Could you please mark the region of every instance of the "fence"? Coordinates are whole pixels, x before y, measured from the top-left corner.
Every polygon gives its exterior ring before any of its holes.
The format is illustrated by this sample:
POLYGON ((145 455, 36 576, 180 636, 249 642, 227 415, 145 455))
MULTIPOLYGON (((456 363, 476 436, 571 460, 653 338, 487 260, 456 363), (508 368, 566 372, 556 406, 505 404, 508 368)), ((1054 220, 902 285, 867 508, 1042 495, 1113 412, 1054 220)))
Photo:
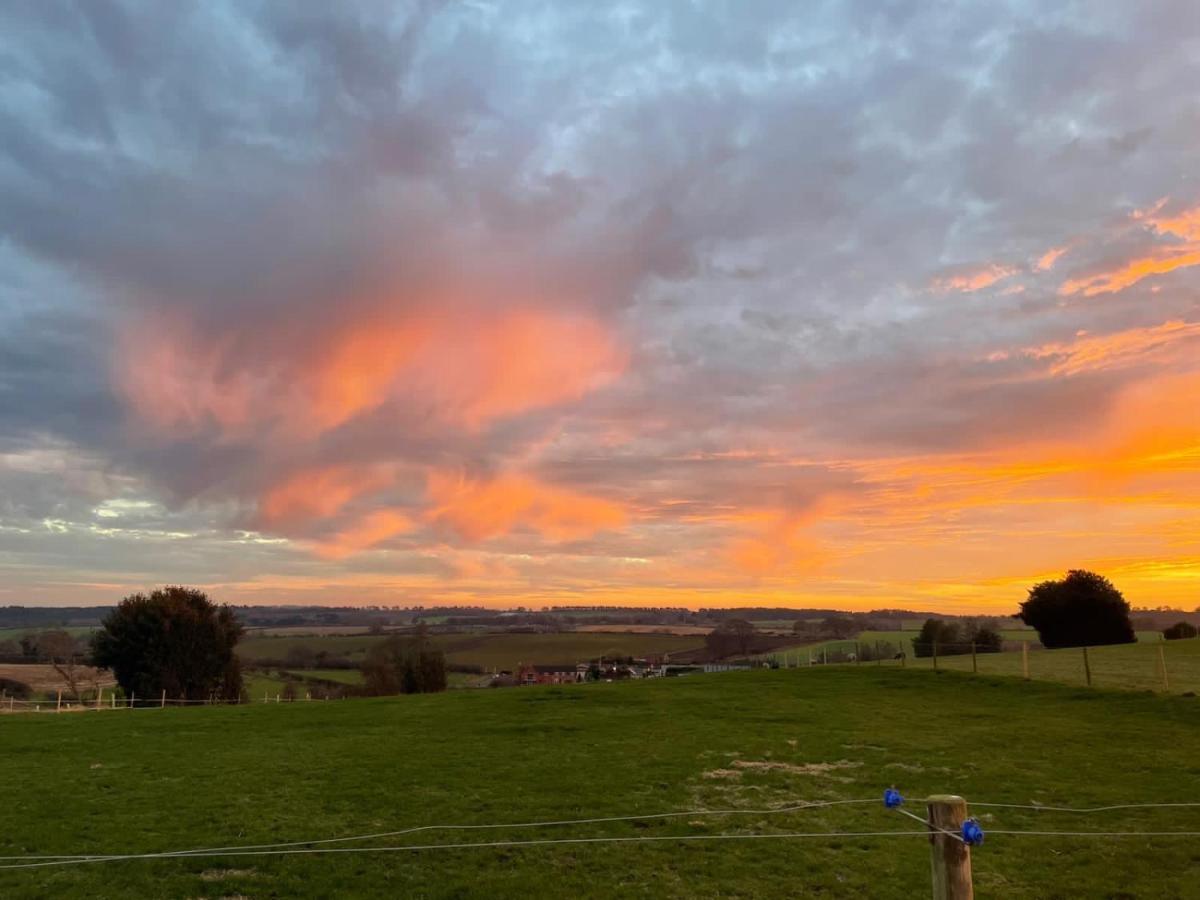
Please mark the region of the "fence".
POLYGON ((1082 686, 1180 693, 1200 693, 1200 638, 1048 650, 1024 641, 1006 642, 1000 651, 967 642, 936 642, 917 648, 929 655, 917 656, 907 652, 887 653, 883 642, 848 641, 774 654, 770 659, 773 665, 786 668, 828 665, 887 666, 925 668, 974 674, 1012 676, 1082 686))
MULTIPOLYGON (((717 841, 878 839, 902 837, 921 837, 929 842, 933 900, 970 900, 973 896, 972 849, 981 847, 987 839, 1041 838, 1052 837, 1066 839, 1152 837, 1196 838, 1199 830, 1054 830, 984 826, 968 814, 967 802, 960 796, 949 794, 908 801, 894 787, 884 790, 881 804, 879 798, 800 801, 765 809, 708 809, 511 823, 429 824, 367 834, 272 843, 119 854, 33 854, 0 857, 0 870, 26 870, 102 864, 115 861, 284 856, 322 854, 360 854, 604 844, 681 843, 717 841), (672 835, 611 835, 423 843, 377 843, 385 840, 432 832, 518 830, 632 823, 644 824, 650 820, 780 816, 836 807, 865 807, 870 805, 894 822, 893 814, 920 823, 920 829, 874 825, 870 830, 689 833, 672 835), (925 806, 924 816, 908 810, 908 802, 925 806), (374 846, 344 846, 372 842, 374 846)), ((1091 807, 1065 807, 1003 802, 973 802, 974 807, 998 811, 988 815, 1087 816, 1134 810, 1187 809, 1200 808, 1200 802, 1140 802, 1091 807)))
POLYGON ((0 714, 28 712, 41 713, 68 713, 73 712, 159 709, 182 706, 221 706, 248 705, 254 703, 323 702, 329 700, 328 695, 316 699, 309 692, 302 696, 285 696, 282 692, 273 695, 266 694, 260 699, 235 700, 169 698, 164 691, 157 697, 146 698, 134 696, 126 697, 115 691, 105 693, 102 689, 94 698, 74 699, 58 691, 55 698, 30 700, 18 699, 13 696, 0 696, 0 714))

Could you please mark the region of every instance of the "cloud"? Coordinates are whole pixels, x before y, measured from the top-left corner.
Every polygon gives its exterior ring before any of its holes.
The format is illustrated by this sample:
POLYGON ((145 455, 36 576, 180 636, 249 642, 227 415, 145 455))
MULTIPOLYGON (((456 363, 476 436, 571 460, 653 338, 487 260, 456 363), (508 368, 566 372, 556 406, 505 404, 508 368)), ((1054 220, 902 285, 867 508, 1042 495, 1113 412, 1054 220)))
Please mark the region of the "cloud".
POLYGON ((980 267, 970 267, 962 268, 953 273, 940 276, 934 279, 933 286, 935 290, 944 292, 953 291, 968 293, 982 290, 1017 273, 1018 270, 1012 267, 995 264, 991 264, 980 267))
MULTIPOLYGON (((737 602, 982 605, 1008 609, 1022 579, 1084 557, 1117 561, 1137 580, 1137 562, 1195 557, 1181 537, 1199 489, 1182 411, 1190 399, 1200 235, 1190 175, 1195 159, 1194 17, 1162 4, 1045 13, 1031 4, 827 6, 799 16, 793 4, 762 4, 751 17, 724 3, 521 6, 350 3, 299 8, 214 1, 201 7, 88 5, 68 17, 49 5, 5 5, 0 18, 0 548, 15 602, 111 598, 155 581, 196 581, 234 598, 385 602, 737 602)), ((1145 599, 1165 584, 1147 576, 1126 593, 1145 599)))
POLYGON ((527 476, 511 474, 488 479, 477 479, 450 472, 434 472, 430 474, 428 490, 431 506, 428 516, 434 523, 447 526, 463 539, 474 543, 507 534, 518 528, 528 528, 553 541, 565 541, 589 536, 601 530, 619 528, 626 523, 627 515, 618 503, 541 483, 527 476))
POLYGON ((1054 247, 1044 252, 1036 261, 1035 265, 1036 271, 1043 272, 1052 269, 1056 262, 1067 252, 1069 248, 1065 246, 1054 247))
POLYGON ((1185 208, 1172 215, 1162 215, 1161 211, 1169 203, 1169 198, 1163 198, 1148 209, 1136 211, 1129 216, 1129 223, 1167 241, 1157 241, 1132 258, 1123 260, 1114 266, 1064 281, 1059 290, 1062 296, 1081 294, 1086 297, 1119 292, 1149 277, 1166 274, 1200 265, 1200 206, 1185 208))
POLYGON ((1116 368, 1147 362, 1165 351, 1186 354, 1197 350, 1193 344, 1200 336, 1200 323, 1177 321, 1169 321, 1157 326, 1138 328, 1099 336, 1084 335, 1068 343, 1049 343, 1025 351, 1032 358, 1054 360, 1049 373, 1056 375, 1074 375, 1085 372, 1116 368))
POLYGON ((403 512, 385 509, 372 511, 329 538, 312 543, 313 553, 322 558, 336 560, 375 546, 388 539, 411 530, 415 524, 403 512))

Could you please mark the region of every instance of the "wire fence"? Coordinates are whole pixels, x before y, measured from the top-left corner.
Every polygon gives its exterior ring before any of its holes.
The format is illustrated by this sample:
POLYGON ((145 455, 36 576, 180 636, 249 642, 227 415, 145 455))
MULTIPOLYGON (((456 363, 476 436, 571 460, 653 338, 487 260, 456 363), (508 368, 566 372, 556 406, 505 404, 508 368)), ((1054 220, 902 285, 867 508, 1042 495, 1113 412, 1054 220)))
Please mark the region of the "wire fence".
MULTIPOLYGON (((1100 830, 1025 828, 983 826, 967 814, 967 802, 953 794, 907 800, 893 787, 878 798, 803 800, 768 808, 697 809, 653 813, 517 822, 455 823, 418 825, 388 831, 262 844, 245 844, 133 853, 32 854, 0 856, 0 870, 48 869, 129 861, 431 852, 451 850, 478 850, 591 845, 614 845, 741 841, 769 841, 922 838, 930 840, 935 897, 971 896, 971 848, 979 849, 986 839, 1038 838, 1079 839, 1168 838, 1190 839, 1200 835, 1190 820, 1187 828, 1176 830, 1127 828, 1100 830), (612 834, 533 837, 508 836, 492 840, 407 843, 395 839, 436 832, 518 831, 647 822, 653 820, 686 819, 689 826, 698 827, 697 817, 720 818, 790 816, 834 807, 875 808, 873 822, 866 829, 696 832, 667 835, 612 834), (891 813, 919 823, 921 828, 893 828, 886 825, 891 813), (926 806, 923 816, 904 807, 909 804, 926 806), (943 849, 946 843, 958 849, 948 853, 943 849)), ((1074 807, 978 801, 975 808, 1005 811, 988 815, 1070 817, 1105 816, 1131 810, 1200 809, 1200 802, 1131 802, 1089 807, 1074 807)))
POLYGON ((846 640, 771 654, 769 664, 783 668, 802 668, 828 665, 881 666, 930 669, 994 676, 1007 676, 1072 685, 1188 694, 1200 692, 1200 638, 1056 649, 1046 649, 1033 641, 1004 641, 999 647, 965 642, 904 642, 846 640))
POLYGON ((309 692, 302 695, 278 693, 257 698, 210 699, 171 698, 164 695, 148 698, 125 695, 113 691, 99 693, 94 697, 74 698, 61 692, 56 697, 45 699, 18 699, 13 696, 0 696, 0 714, 11 713, 69 713, 162 709, 169 707, 219 706, 257 705, 266 703, 323 702, 330 699, 328 695, 315 697, 309 692))

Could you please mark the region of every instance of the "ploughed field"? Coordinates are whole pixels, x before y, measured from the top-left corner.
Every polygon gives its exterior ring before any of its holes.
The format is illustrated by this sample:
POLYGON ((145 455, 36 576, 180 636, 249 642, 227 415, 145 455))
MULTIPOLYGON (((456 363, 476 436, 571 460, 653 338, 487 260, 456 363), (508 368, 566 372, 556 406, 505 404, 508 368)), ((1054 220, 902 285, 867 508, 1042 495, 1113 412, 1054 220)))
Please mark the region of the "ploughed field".
MULTIPOLYGON (((603 837, 631 838, 779 833, 905 831, 921 827, 877 802, 892 784, 911 798, 951 791, 976 802, 1092 806, 1144 801, 1191 801, 1200 771, 1200 699, 1100 690, 924 669, 831 667, 808 670, 764 670, 623 683, 481 691, 333 702, 7 717, 0 724, 0 757, 10 789, 0 809, 0 855, 133 853, 316 840, 443 824, 500 824, 697 810, 759 810, 743 815, 699 815, 554 827, 438 830, 326 847, 390 846, 603 837), (865 799, 872 802, 775 814, 761 812, 807 800, 865 799)), ((130 860, 0 872, 0 897, 247 896, 609 897, 926 896, 929 889, 929 843, 923 835, 560 844, 382 852, 130 860)), ((1200 831, 1200 809, 1125 810, 1087 815, 980 807, 973 810, 992 833, 972 855, 979 897, 1196 897, 1200 857, 1193 837, 1057 837, 1004 835, 998 831, 1200 831)))
MULTIPOLYGON (((449 663, 480 666, 487 670, 500 669, 512 670, 520 663, 553 664, 572 664, 602 656, 640 657, 695 650, 704 646, 704 636, 648 633, 562 632, 558 633, 459 633, 430 635, 432 645, 443 650, 449 663)), ((300 636, 290 635, 280 637, 248 636, 238 644, 238 654, 244 662, 285 661, 297 649, 343 657, 360 664, 370 647, 386 638, 378 635, 338 635, 300 636)))

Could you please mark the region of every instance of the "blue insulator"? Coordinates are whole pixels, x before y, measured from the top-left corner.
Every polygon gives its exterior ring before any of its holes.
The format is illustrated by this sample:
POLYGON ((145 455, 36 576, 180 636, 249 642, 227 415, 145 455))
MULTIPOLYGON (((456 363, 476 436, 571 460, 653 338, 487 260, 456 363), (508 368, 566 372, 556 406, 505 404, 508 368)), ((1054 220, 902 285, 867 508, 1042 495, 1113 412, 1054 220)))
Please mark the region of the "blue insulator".
POLYGON ((890 808, 895 808, 901 806, 903 802, 903 798, 898 790, 891 788, 885 790, 883 798, 885 807, 890 808))
POLYGON ((965 844, 973 846, 982 844, 984 841, 984 832, 977 820, 973 818, 968 818, 962 823, 961 834, 963 840, 965 844))

